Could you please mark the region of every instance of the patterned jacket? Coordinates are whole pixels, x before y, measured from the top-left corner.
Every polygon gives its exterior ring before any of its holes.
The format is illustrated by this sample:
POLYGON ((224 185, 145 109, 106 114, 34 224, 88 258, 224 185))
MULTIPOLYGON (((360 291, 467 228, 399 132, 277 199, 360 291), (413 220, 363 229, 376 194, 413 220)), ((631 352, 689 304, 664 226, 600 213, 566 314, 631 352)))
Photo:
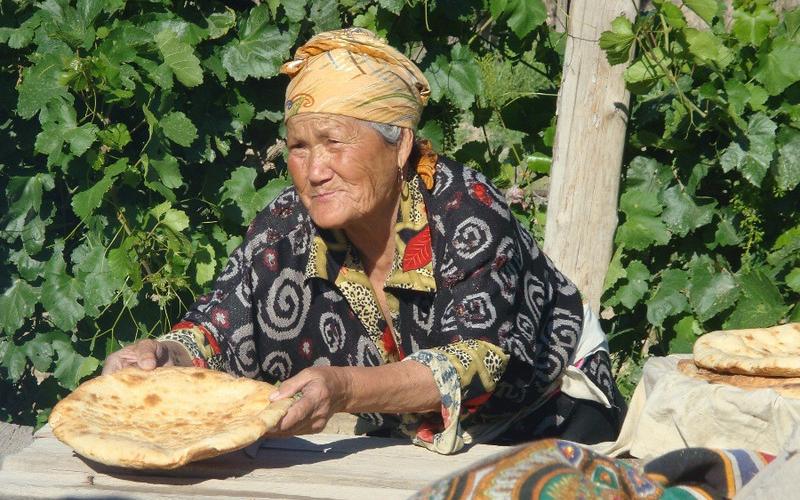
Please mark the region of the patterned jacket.
MULTIPOLYGON (((579 291, 540 250, 529 233, 515 220, 500 192, 481 174, 446 158, 437 162, 434 187, 430 191, 424 188, 415 174, 404 188, 396 228, 395 263, 384 288, 394 329, 383 317, 357 254, 342 232, 316 229, 293 187, 285 190, 254 219, 241 246, 232 254, 213 291, 198 298, 182 322, 162 338, 180 341, 194 355, 195 363, 270 382, 283 380, 312 365, 366 366, 411 359, 430 367, 442 395, 442 415, 403 415, 401 427, 417 443, 446 454, 461 448, 471 426, 487 428, 522 411, 536 408, 559 390, 561 377, 568 365, 579 364, 590 381, 612 401, 613 384, 605 351, 590 364, 573 358, 582 330, 583 308, 579 291)), ((375 415, 379 421, 392 417, 375 415)))

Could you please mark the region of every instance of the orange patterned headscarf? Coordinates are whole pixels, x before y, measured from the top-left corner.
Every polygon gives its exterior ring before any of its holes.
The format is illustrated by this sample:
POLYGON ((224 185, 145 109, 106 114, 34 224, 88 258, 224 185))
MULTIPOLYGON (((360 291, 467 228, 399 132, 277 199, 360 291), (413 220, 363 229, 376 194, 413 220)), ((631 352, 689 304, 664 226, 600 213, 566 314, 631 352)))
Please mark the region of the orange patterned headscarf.
POLYGON ((326 32, 316 35, 296 51, 294 59, 284 64, 280 71, 292 78, 287 88, 285 106, 285 121, 297 114, 315 112, 336 114, 414 129, 420 120, 420 116, 430 94, 428 81, 418 67, 408 58, 368 30, 355 28, 326 32))

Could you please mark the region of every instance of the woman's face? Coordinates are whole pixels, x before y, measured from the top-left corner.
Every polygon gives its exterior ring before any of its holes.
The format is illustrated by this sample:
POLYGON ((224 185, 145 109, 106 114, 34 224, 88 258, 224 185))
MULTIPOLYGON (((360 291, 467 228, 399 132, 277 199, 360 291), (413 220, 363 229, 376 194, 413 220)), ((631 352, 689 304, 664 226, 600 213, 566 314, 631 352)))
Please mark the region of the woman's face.
POLYGON ((377 131, 353 118, 319 113, 294 115, 287 123, 288 167, 300 199, 309 212, 312 219, 319 227, 327 229, 337 228, 346 229, 378 221, 385 217, 393 217, 396 206, 398 189, 398 165, 404 165, 410 151, 410 135, 405 132, 399 146, 388 145, 377 131))

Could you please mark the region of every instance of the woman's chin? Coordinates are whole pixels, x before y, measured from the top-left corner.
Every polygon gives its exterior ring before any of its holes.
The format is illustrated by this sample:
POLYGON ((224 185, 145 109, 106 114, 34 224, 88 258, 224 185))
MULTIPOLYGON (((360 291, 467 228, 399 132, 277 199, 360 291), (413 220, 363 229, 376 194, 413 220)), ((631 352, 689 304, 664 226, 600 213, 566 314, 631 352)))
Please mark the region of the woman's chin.
POLYGON ((345 218, 338 214, 331 211, 317 210, 311 212, 311 218, 316 226, 322 229, 339 229, 343 227, 346 222, 345 218))

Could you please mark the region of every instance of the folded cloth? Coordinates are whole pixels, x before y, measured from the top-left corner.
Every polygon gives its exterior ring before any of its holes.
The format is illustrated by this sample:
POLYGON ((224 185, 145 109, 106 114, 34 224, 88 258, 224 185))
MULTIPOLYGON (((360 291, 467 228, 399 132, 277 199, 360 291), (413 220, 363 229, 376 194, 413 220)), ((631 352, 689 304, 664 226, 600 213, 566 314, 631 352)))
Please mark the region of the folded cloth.
POLYGON ((730 498, 771 461, 772 456, 741 450, 684 449, 669 453, 649 463, 641 470, 627 462, 598 454, 583 446, 563 440, 548 439, 517 447, 479 462, 460 472, 442 479, 418 492, 413 498, 434 500, 447 499, 496 498, 500 499, 535 498, 556 499, 579 498, 621 498, 644 499, 669 498, 730 498))
POLYGON ((594 446, 593 451, 614 456, 625 453, 648 460, 674 450, 692 447, 757 450, 776 455, 787 445, 800 446, 800 435, 791 435, 800 425, 800 400, 783 396, 771 389, 745 389, 723 384, 714 384, 685 375, 677 369, 678 361, 688 356, 671 355, 666 357, 651 357, 645 364, 641 380, 637 386, 629 405, 628 411, 617 441, 594 446))

